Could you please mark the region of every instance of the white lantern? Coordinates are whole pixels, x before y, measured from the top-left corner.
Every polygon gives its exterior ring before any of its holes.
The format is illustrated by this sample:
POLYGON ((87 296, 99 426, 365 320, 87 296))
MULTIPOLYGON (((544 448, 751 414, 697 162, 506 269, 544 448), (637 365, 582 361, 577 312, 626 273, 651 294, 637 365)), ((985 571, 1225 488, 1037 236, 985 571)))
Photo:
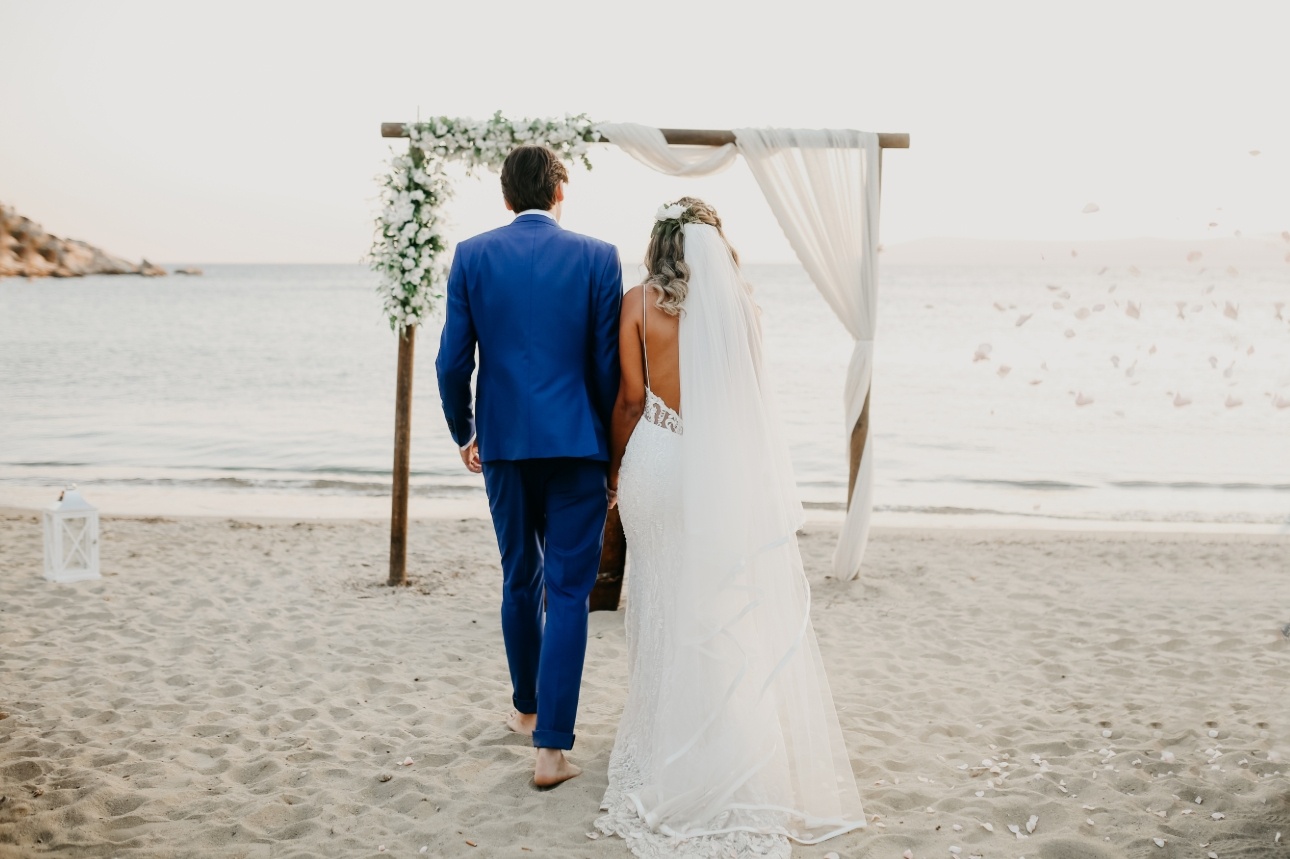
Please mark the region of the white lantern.
POLYGON ((100 578, 99 561, 99 515, 97 509, 84 499, 73 485, 61 494, 58 502, 47 508, 43 515, 44 539, 45 579, 57 582, 71 582, 100 578))

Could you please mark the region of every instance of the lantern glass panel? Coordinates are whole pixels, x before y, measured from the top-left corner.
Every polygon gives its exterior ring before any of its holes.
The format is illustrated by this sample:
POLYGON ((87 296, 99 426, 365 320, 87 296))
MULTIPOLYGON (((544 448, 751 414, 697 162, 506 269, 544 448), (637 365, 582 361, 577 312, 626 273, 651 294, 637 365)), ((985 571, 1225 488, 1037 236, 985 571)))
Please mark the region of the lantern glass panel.
POLYGON ((62 520, 61 524, 64 532, 63 556, 63 566, 66 571, 84 571, 90 568, 89 551, 90 533, 88 516, 68 516, 62 520))

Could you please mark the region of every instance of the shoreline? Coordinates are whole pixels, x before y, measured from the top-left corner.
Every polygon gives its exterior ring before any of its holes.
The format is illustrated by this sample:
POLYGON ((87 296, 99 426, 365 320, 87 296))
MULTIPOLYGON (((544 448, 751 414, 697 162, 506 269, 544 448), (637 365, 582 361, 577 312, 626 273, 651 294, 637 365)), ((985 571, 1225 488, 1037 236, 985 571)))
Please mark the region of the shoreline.
MULTIPOLYGON (((246 519, 261 521, 389 521, 391 499, 385 495, 356 495, 245 490, 238 492, 167 487, 126 489, 82 484, 81 489, 104 517, 123 518, 246 519)), ((1207 534, 1290 535, 1290 517, 1275 523, 1203 521, 1165 521, 1100 519, 969 511, 925 512, 875 510, 871 527, 878 529, 981 532, 1207 534)), ((409 501, 409 520, 490 519, 486 495, 481 491, 441 497, 412 496, 409 501)), ((38 512, 53 503, 58 496, 59 487, 46 485, 10 485, 0 487, 0 512, 38 512)), ((807 523, 840 524, 846 512, 840 506, 806 503, 805 516, 807 523)))

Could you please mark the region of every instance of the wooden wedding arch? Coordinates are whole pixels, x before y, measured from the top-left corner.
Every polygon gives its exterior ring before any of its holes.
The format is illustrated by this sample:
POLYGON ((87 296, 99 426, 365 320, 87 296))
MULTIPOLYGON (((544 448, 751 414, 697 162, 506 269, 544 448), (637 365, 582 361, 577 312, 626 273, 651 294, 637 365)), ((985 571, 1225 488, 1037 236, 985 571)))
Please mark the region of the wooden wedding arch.
MULTIPOLYGON (((416 326, 410 326, 399 340, 397 368, 389 575, 388 585, 408 585, 406 565, 410 468, 411 428, 411 412, 416 326)), ((616 509, 611 511, 606 521, 604 548, 596 585, 591 596, 591 610, 617 610, 626 557, 626 542, 616 509)), ((718 147, 736 143, 736 134, 731 130, 695 129, 666 129, 659 129, 669 145, 718 147)), ((849 457, 848 507, 852 500, 869 429, 870 385, 859 417, 850 433, 849 457)), ((878 183, 881 190, 882 151, 888 149, 909 149, 911 136, 907 133, 879 133, 878 183)), ((385 138, 408 138, 406 123, 386 122, 381 124, 381 136, 385 138)), ((411 157, 420 164, 421 154, 409 143, 411 157)), ((600 142, 612 144, 613 140, 603 136, 600 142)))

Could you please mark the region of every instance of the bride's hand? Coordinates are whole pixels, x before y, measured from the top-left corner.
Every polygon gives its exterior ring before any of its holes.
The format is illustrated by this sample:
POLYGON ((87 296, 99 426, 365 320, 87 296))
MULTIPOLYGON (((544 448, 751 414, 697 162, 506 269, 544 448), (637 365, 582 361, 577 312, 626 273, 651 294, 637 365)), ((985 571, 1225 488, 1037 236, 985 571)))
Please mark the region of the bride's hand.
POLYGON ((607 489, 608 497, 608 509, 614 509, 618 503, 618 493, 617 489, 612 487, 607 489))

